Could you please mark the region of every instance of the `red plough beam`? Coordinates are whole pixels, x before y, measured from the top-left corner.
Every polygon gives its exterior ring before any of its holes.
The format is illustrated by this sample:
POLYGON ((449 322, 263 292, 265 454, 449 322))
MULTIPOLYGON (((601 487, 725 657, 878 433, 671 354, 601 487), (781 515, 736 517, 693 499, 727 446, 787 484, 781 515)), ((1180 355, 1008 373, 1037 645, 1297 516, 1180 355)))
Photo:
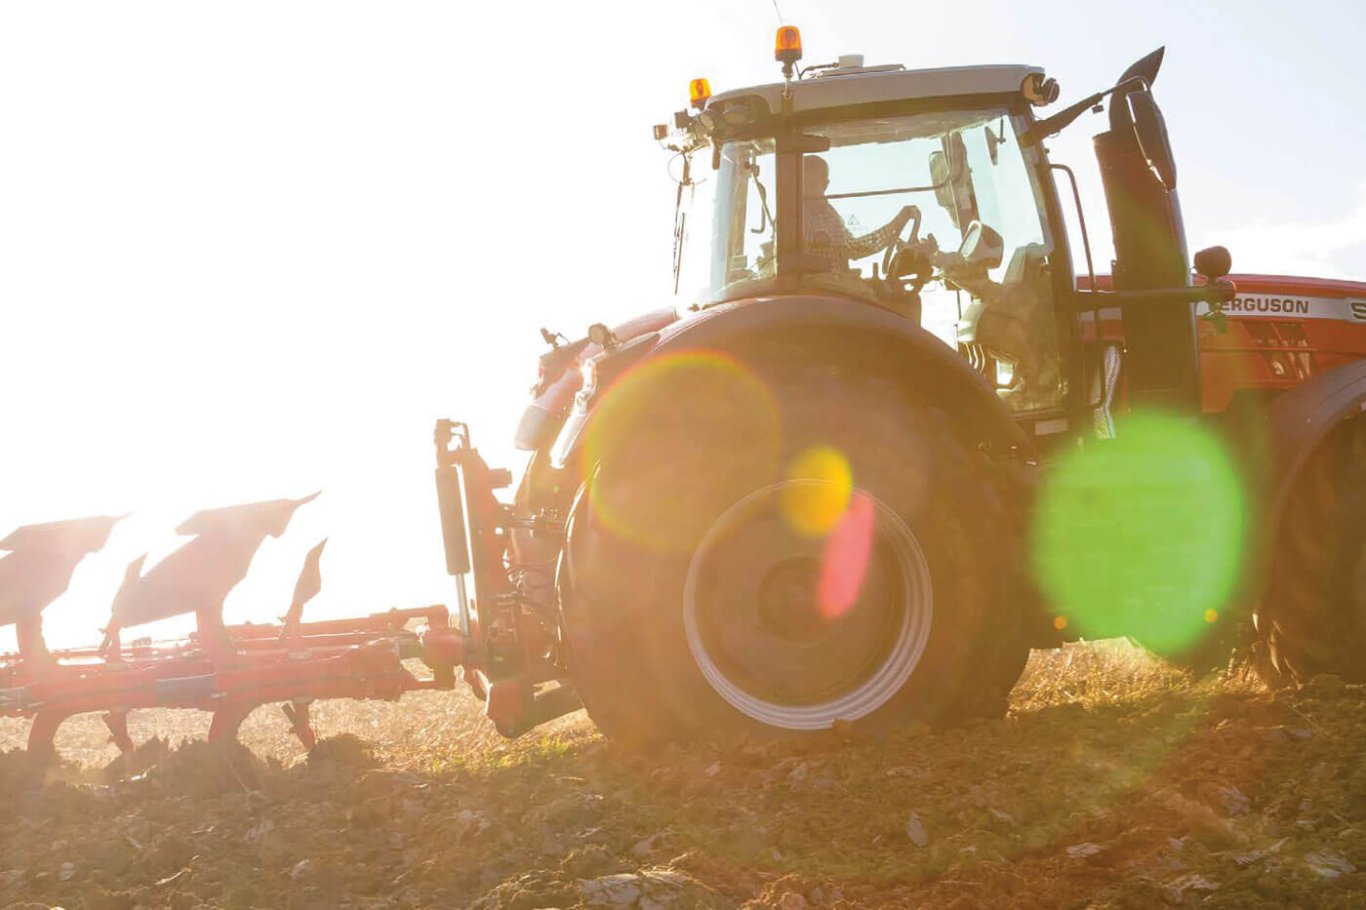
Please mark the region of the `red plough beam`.
POLYGON ((130 564, 115 598, 100 647, 51 651, 42 634, 42 612, 66 590, 79 563, 104 546, 119 518, 97 517, 21 527, 0 542, 0 625, 16 626, 18 652, 0 655, 0 715, 30 717, 29 756, 41 762, 55 757, 54 736, 65 719, 78 714, 102 713, 113 740, 125 754, 135 749, 126 725, 129 712, 141 708, 191 708, 211 712, 210 741, 232 740, 246 716, 263 704, 280 703, 294 733, 307 749, 316 743, 308 708, 316 698, 396 699, 409 690, 454 688, 453 642, 457 637, 444 606, 392 610, 359 618, 313 622, 302 621, 303 607, 321 588, 320 562, 325 540, 308 553, 289 608, 279 624, 224 625, 221 612, 227 595, 245 576, 265 536, 282 536, 295 510, 313 498, 278 500, 198 512, 176 530, 194 538, 144 574, 142 557, 130 564), (187 613, 196 614, 196 631, 180 642, 123 645, 123 629, 187 613), (403 662, 414 657, 423 660, 433 673, 425 679, 414 675, 403 662))

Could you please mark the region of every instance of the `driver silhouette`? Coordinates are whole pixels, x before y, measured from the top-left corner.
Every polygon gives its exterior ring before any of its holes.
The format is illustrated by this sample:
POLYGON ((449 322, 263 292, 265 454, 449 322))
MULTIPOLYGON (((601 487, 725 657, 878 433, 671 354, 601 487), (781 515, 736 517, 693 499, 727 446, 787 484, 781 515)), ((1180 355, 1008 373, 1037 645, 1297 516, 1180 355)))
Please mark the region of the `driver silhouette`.
POLYGON ((899 235, 913 216, 914 207, 906 206, 888 223, 873 231, 858 237, 850 235, 843 219, 825 195, 829 182, 829 168, 826 160, 814 155, 806 155, 803 159, 803 183, 804 237, 806 257, 813 270, 843 272, 848 269, 850 261, 863 258, 889 246, 899 235))

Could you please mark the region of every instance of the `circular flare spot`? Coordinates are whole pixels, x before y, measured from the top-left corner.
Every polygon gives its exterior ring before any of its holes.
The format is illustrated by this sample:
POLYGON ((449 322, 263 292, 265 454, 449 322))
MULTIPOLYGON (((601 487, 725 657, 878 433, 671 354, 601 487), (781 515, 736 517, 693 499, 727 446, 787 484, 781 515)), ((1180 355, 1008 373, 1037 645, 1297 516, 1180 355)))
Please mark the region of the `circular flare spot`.
POLYGON ((849 506, 853 489, 852 471, 847 459, 836 449, 826 446, 815 446, 805 450, 793 460, 787 472, 787 480, 813 482, 792 484, 783 491, 783 513, 792 529, 807 537, 821 537, 832 531, 840 522, 849 506))
POLYGON ((1070 618, 1081 636, 1091 639, 1130 636, 1160 654, 1178 655, 1198 646, 1210 629, 1210 616, 1230 598, 1240 573, 1246 533, 1246 506, 1241 477, 1221 441, 1204 427, 1179 415, 1138 411, 1120 421, 1114 441, 1096 441, 1061 458, 1044 482, 1034 519, 1032 559, 1038 582, 1056 608, 1070 618))
POLYGON ((590 500, 598 516, 610 531, 655 552, 687 552, 694 548, 715 518, 738 499, 778 479, 780 473, 781 427, 777 405, 769 389, 748 367, 729 355, 707 351, 688 351, 647 360, 596 393, 599 397, 585 431, 583 470, 600 472, 590 488, 590 500))

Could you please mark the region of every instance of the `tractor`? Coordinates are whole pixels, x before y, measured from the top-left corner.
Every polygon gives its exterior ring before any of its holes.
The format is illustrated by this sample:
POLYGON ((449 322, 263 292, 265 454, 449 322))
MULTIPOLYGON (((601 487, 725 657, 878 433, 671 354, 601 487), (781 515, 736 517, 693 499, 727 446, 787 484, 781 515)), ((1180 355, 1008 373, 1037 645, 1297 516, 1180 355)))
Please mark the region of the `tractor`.
POLYGON ((543 329, 548 348, 514 442, 530 458, 508 503, 498 497, 514 476, 483 461, 462 422, 438 421, 436 478, 447 568, 457 581, 449 653, 501 732, 512 736, 583 705, 605 735, 627 743, 810 736, 834 728, 871 732, 1000 714, 1032 648, 1123 634, 1172 659, 1208 668, 1245 643, 1274 683, 1328 673, 1362 681, 1366 673, 1366 478, 1366 283, 1234 274, 1226 249, 1187 252, 1169 135, 1153 93, 1162 50, 1131 65, 1112 86, 1058 109, 1059 86, 1041 67, 1005 65, 912 69, 849 57, 802 68, 800 32, 784 25, 774 47, 781 81, 713 95, 705 79, 692 82, 689 107, 653 133, 676 163, 675 281, 700 271, 705 288, 669 309, 611 327, 596 323, 577 341, 543 329), (1090 111, 1106 116, 1094 143, 1114 244, 1114 262, 1097 274, 1074 174, 1049 158, 1047 142, 1090 111))

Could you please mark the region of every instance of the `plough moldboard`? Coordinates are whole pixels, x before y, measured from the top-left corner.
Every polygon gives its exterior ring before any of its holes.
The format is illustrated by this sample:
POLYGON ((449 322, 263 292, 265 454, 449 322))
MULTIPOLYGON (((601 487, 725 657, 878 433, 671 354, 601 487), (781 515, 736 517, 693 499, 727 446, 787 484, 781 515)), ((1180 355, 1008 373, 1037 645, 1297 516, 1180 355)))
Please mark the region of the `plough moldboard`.
POLYGON ((211 712, 210 741, 232 740, 246 715, 263 704, 280 703, 297 739, 308 749, 316 743, 308 709, 314 699, 395 699, 407 691, 455 686, 448 612, 444 606, 391 610, 351 619, 303 622, 303 607, 321 588, 320 561, 326 540, 309 551, 286 613, 277 624, 225 625, 221 612, 227 595, 245 576, 264 538, 282 536, 294 512, 313 496, 201 511, 176 530, 193 538, 145 573, 141 557, 129 565, 114 599, 102 643, 92 648, 49 650, 42 632, 42 612, 65 591, 83 558, 103 548, 120 517, 94 517, 20 527, 0 542, 0 626, 16 626, 18 653, 0 654, 0 715, 31 717, 28 756, 41 763, 55 758, 54 736, 62 722, 77 714, 102 713, 113 740, 125 754, 135 749, 127 725, 129 711, 145 708, 190 708, 211 712), (196 616, 195 631, 179 642, 123 644, 124 629, 190 612, 196 616), (416 677, 402 662, 419 657, 433 670, 430 678, 416 677))

